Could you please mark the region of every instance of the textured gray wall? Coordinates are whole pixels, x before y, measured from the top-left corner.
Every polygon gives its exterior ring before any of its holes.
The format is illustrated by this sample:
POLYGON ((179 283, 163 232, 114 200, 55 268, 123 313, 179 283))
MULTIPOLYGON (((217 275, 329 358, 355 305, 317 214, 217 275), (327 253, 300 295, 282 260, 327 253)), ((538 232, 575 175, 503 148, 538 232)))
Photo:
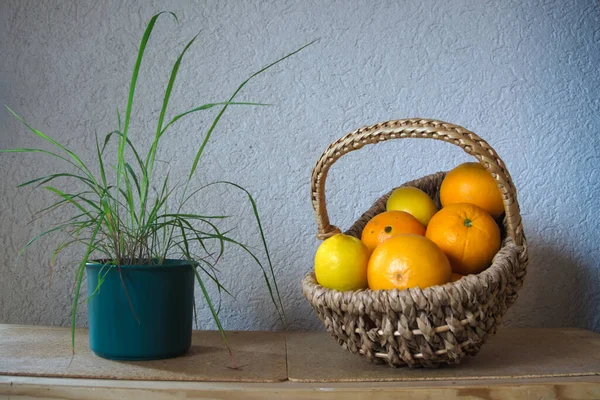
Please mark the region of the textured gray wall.
MULTIPOLYGON (((143 145, 152 134, 171 64, 188 39, 200 30, 200 36, 184 60, 169 111, 173 114, 205 102, 225 100, 243 79, 263 65, 318 37, 320 42, 256 79, 243 92, 239 99, 272 103, 272 107, 229 109, 210 144, 196 184, 228 179, 242 184, 256 195, 292 329, 320 329, 320 324, 301 295, 300 278, 310 269, 317 243, 309 193, 310 170, 325 147, 341 135, 366 124, 414 116, 442 119, 462 125, 485 137, 503 157, 516 182, 530 248, 530 267, 526 284, 505 322, 522 326, 579 326, 600 330, 599 170, 600 90, 600 11, 597 1, 349 1, 273 1, 138 2, 3 0, 0 4, 0 101, 87 158, 94 157, 93 132, 105 133, 116 127, 116 109, 124 110, 130 73, 143 28, 153 13, 165 9, 178 13, 181 25, 166 18, 159 21, 142 68, 130 136, 143 145)), ((0 255, 0 323, 68 325, 76 250, 65 255, 49 283, 48 254, 60 238, 44 240, 16 262, 18 249, 52 220, 31 220, 32 213, 52 197, 29 189, 14 190, 16 184, 59 167, 54 161, 44 157, 1 155, 0 160, 0 255)), ((332 170, 327 186, 332 223, 346 228, 380 195, 407 180, 453 166, 469 159, 458 149, 444 143, 408 140, 384 143, 346 156, 332 170)), ((227 329, 280 329, 257 269, 244 254, 233 249, 221 262, 226 281, 238 300, 224 299, 222 316, 227 329)), ((169 162, 173 175, 185 175, 191 157, 215 113, 210 111, 179 123, 164 142, 158 158, 169 162)), ((226 212, 238 216, 236 236, 256 247, 259 243, 249 206, 241 194, 219 188, 197 198, 192 208, 199 212, 226 212)), ((40 144, 4 110, 0 110, 0 148, 33 147, 40 144)), ((213 327, 207 308, 200 306, 202 327, 213 327)), ((85 324, 85 307, 81 307, 78 323, 85 324)))

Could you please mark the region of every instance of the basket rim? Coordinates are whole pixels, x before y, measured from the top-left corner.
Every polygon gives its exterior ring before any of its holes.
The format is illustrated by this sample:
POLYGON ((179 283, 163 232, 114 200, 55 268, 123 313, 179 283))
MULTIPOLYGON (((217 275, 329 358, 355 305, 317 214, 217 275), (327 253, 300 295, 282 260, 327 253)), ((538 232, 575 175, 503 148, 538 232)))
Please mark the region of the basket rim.
POLYGON ((422 289, 418 287, 399 290, 400 289, 382 290, 373 290, 368 288, 356 290, 341 291, 334 289, 327 288, 318 284, 314 272, 314 266, 309 272, 305 274, 303 281, 303 286, 306 285, 331 293, 338 293, 345 296, 352 295, 352 300, 358 299, 366 296, 387 294, 391 297, 397 298, 405 296, 411 296, 411 292, 416 290, 420 291, 428 298, 433 295, 438 287, 463 289, 465 280, 471 280, 475 279, 479 281, 483 280, 486 283, 490 283, 504 267, 496 259, 500 254, 505 255, 518 262, 519 253, 522 253, 525 246, 519 246, 515 244, 509 236, 503 242, 502 246, 495 256, 491 265, 485 270, 477 274, 470 274, 454 282, 449 282, 442 285, 435 285, 422 289))
MULTIPOLYGON (((419 298, 418 294, 429 299, 436 298, 442 302, 453 301, 449 297, 462 299, 462 303, 466 304, 472 297, 477 295, 477 289, 483 287, 487 289, 499 286, 507 286, 502 271, 513 277, 516 271, 512 270, 513 264, 525 267, 527 263, 527 241, 524 235, 520 246, 515 243, 510 235, 506 235, 503 239, 500 248, 494 257, 490 266, 480 273, 467 275, 459 280, 441 285, 435 285, 422 289, 418 287, 405 289, 377 290, 372 290, 368 288, 356 290, 341 291, 324 287, 318 284, 314 272, 314 266, 304 277, 302 281, 302 287, 311 291, 317 290, 321 293, 340 298, 344 303, 360 301, 363 305, 376 297, 388 304, 393 300, 407 300, 412 302, 415 298, 419 298), (501 259, 510 259, 510 263, 500 262, 501 259)), ((404 183, 397 187, 408 186, 419 187, 420 182, 426 179, 443 179, 448 171, 439 171, 404 183)), ((356 235, 350 232, 361 219, 368 215, 370 211, 389 196, 394 188, 377 199, 352 225, 345 233, 356 237, 356 235)), ((507 216, 503 216, 504 224, 507 216)))

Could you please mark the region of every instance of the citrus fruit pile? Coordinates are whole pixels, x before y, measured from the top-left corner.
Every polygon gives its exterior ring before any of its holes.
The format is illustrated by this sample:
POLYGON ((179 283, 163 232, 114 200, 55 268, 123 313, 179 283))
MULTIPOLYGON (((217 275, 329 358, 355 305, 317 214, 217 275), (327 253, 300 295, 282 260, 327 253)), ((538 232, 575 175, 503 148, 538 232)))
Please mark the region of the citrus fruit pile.
POLYGON ((495 219, 501 217, 504 211, 502 197, 494 179, 480 163, 464 163, 449 172, 444 179, 440 188, 440 211, 428 194, 415 187, 401 187, 393 191, 387 202, 385 211, 373 217, 365 226, 360 239, 339 233, 323 241, 316 252, 315 261, 315 275, 319 284, 325 287, 342 291, 364 289, 380 290, 403 289, 417 287, 424 288, 456 281, 469 274, 476 274, 486 269, 501 246, 501 233, 495 219))

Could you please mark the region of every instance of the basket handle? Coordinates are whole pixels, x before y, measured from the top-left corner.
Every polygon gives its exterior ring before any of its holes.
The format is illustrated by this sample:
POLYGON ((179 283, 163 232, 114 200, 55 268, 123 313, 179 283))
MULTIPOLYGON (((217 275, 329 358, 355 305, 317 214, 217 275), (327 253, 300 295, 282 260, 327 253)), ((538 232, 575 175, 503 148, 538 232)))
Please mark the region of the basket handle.
POLYGON ((321 156, 314 168, 312 174, 311 191, 312 201, 318 227, 317 237, 322 240, 342 231, 336 226, 331 225, 327 211, 325 195, 325 183, 329 169, 337 160, 345 154, 359 149, 368 144, 374 144, 391 139, 410 138, 426 138, 444 141, 460 146, 466 153, 475 157, 488 171, 496 181, 502 195, 506 218, 508 232, 514 243, 520 246, 523 242, 523 230, 516 190, 511 177, 504 163, 490 145, 474 133, 460 126, 437 120, 421 119, 404 119, 385 122, 361 128, 347 134, 330 145, 321 156))

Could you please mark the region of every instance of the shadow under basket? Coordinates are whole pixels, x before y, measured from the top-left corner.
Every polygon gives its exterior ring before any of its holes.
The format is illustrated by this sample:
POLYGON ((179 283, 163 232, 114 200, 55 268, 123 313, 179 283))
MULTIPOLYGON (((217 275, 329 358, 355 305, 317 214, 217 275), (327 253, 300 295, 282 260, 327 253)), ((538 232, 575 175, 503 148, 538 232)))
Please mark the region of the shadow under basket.
MULTIPOLYGON (((387 122, 359 129, 346 135, 329 146, 315 166, 312 177, 312 199, 318 226, 318 237, 323 240, 341 231, 329 223, 324 196, 325 179, 330 166, 343 155, 366 145, 397 138, 427 138, 446 141, 458 146, 477 159, 494 177, 503 196, 505 213, 500 222, 503 237, 501 248, 495 256, 490 267, 477 275, 469 275, 455 282, 423 289, 338 291, 322 287, 316 281, 314 273, 310 272, 302 281, 303 293, 329 332, 343 348, 363 356, 375 363, 386 363, 391 366, 429 367, 460 362, 465 355, 475 355, 490 335, 494 334, 509 306, 513 304, 523 283, 527 264, 527 248, 514 186, 511 178, 502 161, 486 142, 473 133, 459 126, 436 120, 411 119, 387 122)), ((439 189, 446 173, 440 172, 401 185, 417 187, 431 196, 439 207, 439 189)), ((391 191, 379 199, 346 233, 360 239, 363 228, 372 217, 384 211, 391 191)))

